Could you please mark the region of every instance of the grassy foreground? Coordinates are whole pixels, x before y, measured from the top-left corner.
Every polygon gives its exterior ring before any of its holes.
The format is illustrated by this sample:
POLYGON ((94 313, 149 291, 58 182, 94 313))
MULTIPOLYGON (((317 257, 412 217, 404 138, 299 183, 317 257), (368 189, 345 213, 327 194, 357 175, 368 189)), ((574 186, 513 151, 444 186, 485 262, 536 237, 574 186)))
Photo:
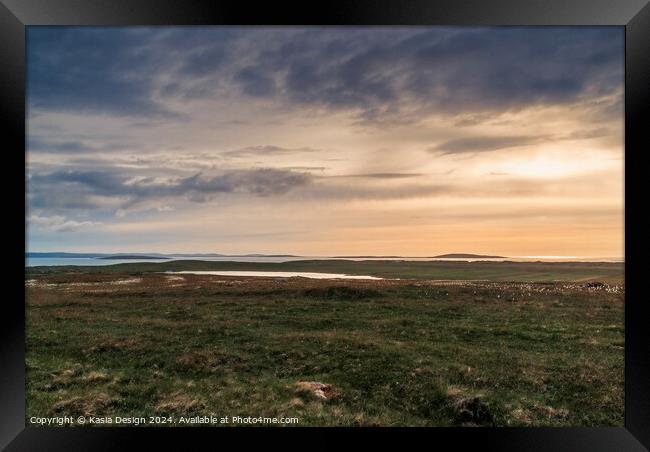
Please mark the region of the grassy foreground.
MULTIPOLYGON (((131 263, 122 266, 76 269, 29 269, 27 283, 27 418, 34 416, 233 416, 298 417, 298 425, 376 425, 619 426, 623 424, 624 296, 621 286, 580 282, 529 283, 410 280, 359 281, 256 278, 159 274, 131 263)), ((614 284, 622 273, 602 273, 614 284)), ((586 278, 582 269, 571 277, 579 281, 586 278)))

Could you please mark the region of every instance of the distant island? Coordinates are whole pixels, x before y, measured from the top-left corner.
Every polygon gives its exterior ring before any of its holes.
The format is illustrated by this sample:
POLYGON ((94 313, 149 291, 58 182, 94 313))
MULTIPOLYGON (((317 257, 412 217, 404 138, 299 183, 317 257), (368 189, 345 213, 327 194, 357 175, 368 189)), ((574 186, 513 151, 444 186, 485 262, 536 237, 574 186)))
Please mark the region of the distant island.
POLYGON ((235 255, 222 255, 225 257, 302 257, 300 256, 288 254, 237 254, 235 255))
POLYGON ((168 254, 154 253, 139 254, 135 253, 120 255, 122 254, 96 253, 80 253, 58 252, 26 252, 26 258, 86 258, 109 259, 168 259, 181 257, 186 258, 212 258, 235 257, 266 257, 270 258, 277 257, 300 257, 295 255, 287 254, 230 254, 208 253, 172 253, 168 254))
POLYGON ((373 259, 409 259, 413 258, 420 259, 442 259, 446 258, 453 259, 462 259, 495 258, 504 259, 507 257, 501 256, 484 255, 464 253, 452 253, 441 255, 424 257, 416 256, 379 255, 360 255, 338 256, 332 256, 332 258, 347 259, 372 258, 373 259))
POLYGON ((380 259, 378 258, 387 259, 401 259, 408 258, 408 256, 403 256, 381 255, 351 255, 349 256, 331 256, 332 258, 343 259, 354 259, 367 258, 371 258, 380 259))
POLYGON ((503 256, 481 255, 476 254, 460 253, 452 253, 448 254, 439 255, 431 257, 432 258, 455 258, 453 259, 469 258, 473 259, 480 258, 506 258, 503 256))
MULTIPOLYGON (((297 258, 302 256, 290 254, 261 254, 257 253, 245 254, 192 253, 171 253, 167 254, 155 253, 141 254, 135 253, 127 254, 89 253, 47 252, 27 252, 25 257, 32 258, 92 258, 108 260, 125 259, 123 260, 150 259, 163 260, 177 258, 275 258, 297 258)), ((372 259, 405 260, 414 258, 417 259, 505 259, 504 256, 485 255, 465 253, 451 253, 434 256, 423 257, 418 256, 376 255, 340 255, 325 257, 321 257, 324 259, 330 258, 339 259, 372 259)))
POLYGON ((104 253, 79 253, 57 252, 26 252, 26 257, 31 258, 95 258, 109 255, 104 253))
POLYGON ((111 256, 107 256, 97 257, 97 259, 114 260, 129 260, 146 259, 150 259, 167 260, 171 258, 167 257, 159 256, 135 255, 113 255, 111 256))

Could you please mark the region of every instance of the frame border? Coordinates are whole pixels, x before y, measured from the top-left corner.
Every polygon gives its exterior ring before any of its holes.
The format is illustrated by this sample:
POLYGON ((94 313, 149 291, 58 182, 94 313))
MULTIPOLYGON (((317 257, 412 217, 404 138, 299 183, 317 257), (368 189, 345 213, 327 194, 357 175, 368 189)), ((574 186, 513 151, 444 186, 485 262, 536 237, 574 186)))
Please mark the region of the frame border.
MULTIPOLYGON (((25 26, 40 25, 318 25, 612 25, 625 27, 625 200, 628 207, 625 212, 625 273, 626 295, 625 320, 625 428, 533 428, 337 429, 301 428, 298 433, 309 433, 310 445, 334 445, 330 432, 387 445, 386 440, 399 447, 403 435, 416 435, 421 440, 442 441, 458 449, 557 451, 643 451, 650 447, 650 336, 644 324, 650 316, 650 309, 642 297, 643 269, 642 249, 647 249, 647 237, 642 232, 642 198, 637 189, 643 179, 641 153, 650 147, 650 133, 645 132, 650 105, 650 6, 647 0, 492 0, 488 2, 477 0, 411 0, 404 2, 385 0, 350 0, 317 4, 261 3, 253 6, 232 0, 130 0, 0 0, 0 59, 3 63, 0 75, 0 116, 8 127, 4 136, 11 168, 25 163, 25 155, 18 152, 18 148, 25 149, 25 26)), ((46 443, 48 450, 112 450, 146 441, 146 447, 181 448, 197 440, 208 441, 236 434, 235 429, 96 428, 90 429, 25 428, 25 395, 24 240, 10 240, 9 277, 17 297, 5 297, 4 315, 0 317, 0 362, 4 365, 0 377, 0 446, 9 451, 43 449, 46 443)), ((25 237, 25 203, 19 195, 4 197, 14 218, 5 226, 11 237, 25 237)), ((260 435, 262 440, 276 438, 287 444, 288 434, 285 429, 265 429, 260 435)), ((13 194, 22 182, 5 177, 6 193, 13 194)), ((254 436, 237 434, 237 442, 246 442, 254 436)))

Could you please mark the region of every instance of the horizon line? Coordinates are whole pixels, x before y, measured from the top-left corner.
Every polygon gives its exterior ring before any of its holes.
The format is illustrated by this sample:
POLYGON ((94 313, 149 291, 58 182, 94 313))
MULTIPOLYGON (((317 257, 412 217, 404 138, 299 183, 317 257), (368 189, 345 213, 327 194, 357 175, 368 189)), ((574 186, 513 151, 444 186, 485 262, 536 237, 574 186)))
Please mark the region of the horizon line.
POLYGON ((599 258, 624 259, 625 256, 605 256, 601 255, 593 256, 560 255, 510 255, 457 252, 443 253, 436 255, 399 255, 395 254, 385 255, 358 254, 342 255, 337 254, 331 255, 294 254, 292 253, 273 252, 263 253, 259 252, 237 253, 203 252, 197 252, 193 251, 189 252, 147 252, 135 251, 131 252, 125 251, 116 252, 96 251, 27 251, 26 249, 25 254, 54 254, 58 253, 75 254, 94 254, 119 255, 167 255, 171 256, 178 255, 218 255, 226 257, 267 256, 284 256, 303 257, 326 258, 345 258, 360 257, 379 258, 383 257, 402 258, 434 258, 438 256, 455 255, 474 255, 480 257, 504 258, 549 259, 595 259, 599 258))

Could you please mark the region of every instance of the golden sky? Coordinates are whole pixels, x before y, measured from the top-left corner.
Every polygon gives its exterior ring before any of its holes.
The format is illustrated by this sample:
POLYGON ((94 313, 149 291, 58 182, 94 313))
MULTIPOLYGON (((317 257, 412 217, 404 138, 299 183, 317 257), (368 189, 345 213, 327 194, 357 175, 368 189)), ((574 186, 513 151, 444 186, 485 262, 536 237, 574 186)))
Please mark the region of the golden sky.
POLYGON ((28 247, 33 251, 276 253, 306 255, 385 255, 424 256, 460 252, 514 256, 623 257, 623 34, 621 28, 451 28, 431 27, 299 28, 219 27, 105 28, 30 27, 28 38, 28 247))

